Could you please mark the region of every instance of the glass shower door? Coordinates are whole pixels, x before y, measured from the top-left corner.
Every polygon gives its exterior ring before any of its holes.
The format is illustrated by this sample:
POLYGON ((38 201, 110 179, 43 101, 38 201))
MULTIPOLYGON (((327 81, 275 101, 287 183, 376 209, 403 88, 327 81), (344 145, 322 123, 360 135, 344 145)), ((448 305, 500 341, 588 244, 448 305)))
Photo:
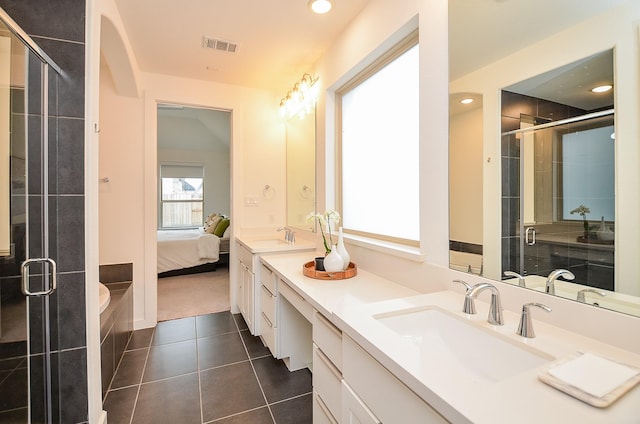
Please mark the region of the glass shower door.
POLYGON ((0 158, 1 162, 0 217, 0 316, 0 423, 48 423, 56 421, 51 399, 52 378, 56 368, 51 352, 49 319, 50 309, 49 296, 55 290, 56 264, 48 258, 52 242, 49 238, 48 160, 48 108, 53 100, 49 98, 49 85, 57 78, 38 54, 34 53, 24 41, 23 34, 9 18, 7 24, 2 9, 0 26, 0 158))
POLYGON ((512 219, 503 223, 503 235, 512 236, 503 252, 503 271, 515 270, 522 275, 548 276, 555 269, 567 269, 576 276, 572 283, 614 291, 615 179, 615 131, 613 110, 606 110, 564 120, 540 124, 521 116, 521 129, 503 134, 503 143, 518 140, 519 150, 516 163, 517 169, 510 173, 510 180, 517 181, 516 187, 510 187, 513 197, 508 205, 513 209, 506 215, 512 219))

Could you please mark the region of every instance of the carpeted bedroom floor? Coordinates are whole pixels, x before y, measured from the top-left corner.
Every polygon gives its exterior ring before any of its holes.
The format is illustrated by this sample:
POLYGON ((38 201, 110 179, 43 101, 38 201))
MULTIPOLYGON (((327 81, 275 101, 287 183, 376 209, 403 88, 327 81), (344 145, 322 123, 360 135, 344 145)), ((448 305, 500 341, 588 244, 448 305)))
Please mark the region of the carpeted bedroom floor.
POLYGON ((158 321, 162 321, 207 314, 229 310, 230 306, 229 293, 229 271, 227 267, 219 267, 215 272, 211 272, 173 277, 158 278, 158 321))

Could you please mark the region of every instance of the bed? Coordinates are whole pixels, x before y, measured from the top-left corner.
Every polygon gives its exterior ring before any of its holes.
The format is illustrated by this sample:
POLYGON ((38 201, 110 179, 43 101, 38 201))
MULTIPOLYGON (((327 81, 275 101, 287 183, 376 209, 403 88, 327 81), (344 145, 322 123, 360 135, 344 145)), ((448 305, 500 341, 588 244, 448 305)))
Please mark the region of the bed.
POLYGON ((172 230, 158 230, 157 265, 157 273, 161 276, 167 276, 170 272, 176 275, 209 270, 215 270, 215 265, 220 259, 221 255, 228 254, 229 244, 228 231, 221 237, 205 232, 203 228, 196 229, 172 230), (206 267, 213 263, 214 267, 206 267))

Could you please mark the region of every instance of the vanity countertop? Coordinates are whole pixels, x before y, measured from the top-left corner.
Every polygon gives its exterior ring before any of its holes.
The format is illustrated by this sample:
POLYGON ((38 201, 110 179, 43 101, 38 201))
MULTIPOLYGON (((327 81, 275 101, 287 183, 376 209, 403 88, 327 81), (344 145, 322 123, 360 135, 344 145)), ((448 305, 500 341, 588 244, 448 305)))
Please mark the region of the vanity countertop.
POLYGON ((347 310, 362 305, 379 301, 416 295, 419 293, 363 270, 359 269, 356 276, 348 279, 338 280, 321 280, 303 276, 303 263, 313 260, 314 256, 308 252, 262 257, 261 261, 270 266, 286 279, 292 288, 327 318, 333 321, 333 314, 342 310, 347 310))
POLYGON ((282 233, 278 233, 271 236, 267 235, 258 235, 252 236, 246 235, 240 236, 236 236, 236 241, 254 253, 286 252, 305 251, 315 250, 315 244, 309 240, 301 239, 296 240, 294 243, 290 243, 284 240, 282 233))
MULTIPOLYGON (((636 387, 607 408, 596 408, 557 390, 540 381, 538 377, 553 361, 570 357, 578 352, 590 352, 640 369, 640 355, 599 342, 535 320, 536 311, 532 311, 537 338, 526 339, 517 335, 516 331, 519 321, 519 314, 504 310, 504 326, 492 326, 486 321, 489 305, 481 301, 476 301, 477 315, 462 314, 463 294, 451 291, 443 291, 366 305, 354 309, 342 311, 337 317, 340 328, 357 342, 415 392, 452 422, 473 423, 618 423, 637 423, 640 412, 640 385, 636 387), (498 381, 476 384, 473 378, 456 378, 437 364, 426 363, 409 340, 398 340, 373 317, 394 311, 419 308, 432 305, 436 306, 517 345, 543 353, 553 358, 549 362, 498 381)), ((473 344, 467 347, 473 352, 473 344)))
MULTIPOLYGON (((322 313, 411 389, 450 421, 456 423, 570 423, 637 423, 640 413, 640 384, 606 408, 596 408, 557 390, 539 380, 537 376, 555 360, 567 358, 579 352, 587 352, 640 368, 640 355, 599 342, 535 320, 536 310, 532 314, 537 338, 525 339, 515 334, 519 319, 519 314, 504 310, 505 326, 492 326, 486 322, 489 305, 482 301, 486 296, 482 295, 476 302, 477 315, 467 315, 460 312, 463 302, 463 294, 451 291, 422 294, 360 269, 357 276, 351 279, 334 281, 316 280, 303 275, 301 266, 313 256, 309 252, 261 257, 262 262, 270 266, 316 309, 322 313), (379 322, 375 317, 401 310, 426 308, 433 305, 496 336, 527 349, 545 353, 549 362, 497 381, 476 383, 472 377, 467 380, 463 370, 457 378, 436 363, 430 363, 419 353, 409 339, 399 337, 379 322)), ((473 353, 475 347, 471 343, 467 349, 473 353)))

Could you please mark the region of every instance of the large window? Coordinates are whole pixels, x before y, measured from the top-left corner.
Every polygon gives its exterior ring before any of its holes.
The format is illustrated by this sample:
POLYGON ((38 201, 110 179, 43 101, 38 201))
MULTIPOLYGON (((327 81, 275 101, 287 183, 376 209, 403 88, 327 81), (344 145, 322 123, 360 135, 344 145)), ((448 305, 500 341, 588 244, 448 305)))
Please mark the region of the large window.
POLYGON ((203 225, 203 208, 204 200, 203 193, 204 167, 197 165, 175 165, 161 164, 160 169, 160 218, 161 228, 192 227, 197 227, 203 225))
POLYGON ((337 100, 339 107, 338 119, 339 131, 338 167, 340 186, 340 205, 344 230, 351 233, 416 245, 419 240, 419 52, 416 32, 339 90, 337 100))

